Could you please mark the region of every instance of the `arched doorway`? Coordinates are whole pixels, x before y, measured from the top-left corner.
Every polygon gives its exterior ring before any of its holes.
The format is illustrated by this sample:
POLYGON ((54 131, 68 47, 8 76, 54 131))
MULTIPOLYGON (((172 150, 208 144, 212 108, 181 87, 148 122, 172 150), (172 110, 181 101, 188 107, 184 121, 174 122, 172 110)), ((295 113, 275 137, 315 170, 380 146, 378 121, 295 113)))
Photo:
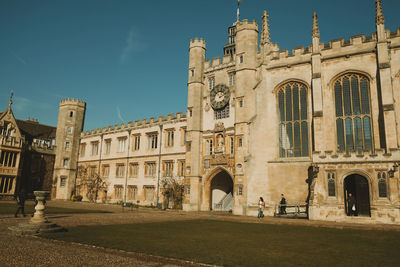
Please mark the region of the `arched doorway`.
POLYGON ((353 174, 345 178, 344 182, 345 206, 345 210, 347 215, 349 215, 351 207, 349 207, 348 202, 349 195, 350 193, 354 196, 355 200, 355 205, 356 209, 354 213, 357 216, 371 216, 370 211, 369 183, 366 178, 362 176, 357 174, 353 174))
POLYGON ((210 185, 210 210, 219 211, 227 211, 232 210, 233 206, 233 181, 230 175, 226 171, 222 170, 216 174, 212 179, 210 185))

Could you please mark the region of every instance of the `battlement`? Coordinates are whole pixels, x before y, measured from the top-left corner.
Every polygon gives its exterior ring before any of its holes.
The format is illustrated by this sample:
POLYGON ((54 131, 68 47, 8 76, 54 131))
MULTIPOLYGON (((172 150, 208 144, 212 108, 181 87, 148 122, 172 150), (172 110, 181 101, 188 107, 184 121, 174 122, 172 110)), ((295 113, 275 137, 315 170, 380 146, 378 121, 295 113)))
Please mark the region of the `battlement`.
POLYGON ((110 133, 125 129, 134 130, 137 128, 152 126, 159 124, 182 120, 186 119, 186 115, 181 112, 177 112, 176 114, 170 113, 165 117, 162 115, 160 115, 157 120, 156 117, 152 117, 149 119, 146 118, 141 120, 135 120, 134 123, 132 122, 117 124, 106 127, 89 130, 81 133, 81 137, 85 137, 97 135, 105 133, 110 133))
POLYGON ((86 102, 82 100, 78 99, 70 98, 72 99, 69 98, 65 99, 64 99, 60 101, 60 106, 67 105, 75 105, 85 108, 86 106, 86 102))
POLYGON ((373 33, 372 36, 368 36, 368 37, 363 34, 350 37, 350 40, 345 40, 342 38, 338 39, 330 40, 328 44, 321 43, 320 46, 321 50, 338 49, 338 48, 356 46, 361 45, 367 43, 376 42, 377 38, 376 33, 373 33))
POLYGON ((258 23, 254 20, 251 22, 250 22, 246 19, 245 19, 242 21, 237 23, 236 26, 236 32, 243 30, 253 30, 258 31, 258 23))
POLYGON ((222 59, 222 63, 221 61, 221 57, 216 57, 211 61, 212 60, 207 60, 204 62, 204 66, 205 72, 207 72, 225 68, 235 65, 235 57, 236 56, 232 57, 229 55, 225 55, 222 59))
POLYGON ((191 39, 190 42, 190 48, 199 47, 205 48, 206 46, 206 41, 204 39, 196 37, 195 39, 191 39))

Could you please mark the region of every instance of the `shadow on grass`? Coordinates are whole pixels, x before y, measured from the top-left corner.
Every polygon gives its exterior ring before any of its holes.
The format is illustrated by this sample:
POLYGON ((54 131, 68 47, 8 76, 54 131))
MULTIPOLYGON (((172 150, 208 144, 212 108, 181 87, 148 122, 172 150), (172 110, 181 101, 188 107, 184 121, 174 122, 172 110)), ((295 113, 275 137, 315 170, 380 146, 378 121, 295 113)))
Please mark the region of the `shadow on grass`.
MULTIPOLYGON (((46 207, 46 214, 67 214, 88 213, 110 213, 112 212, 101 210, 93 210, 83 209, 65 208, 53 207, 49 206, 51 207, 46 207)), ((8 202, 2 203, 0 201, 0 214, 13 214, 16 212, 17 208, 17 204, 8 202)), ((34 210, 34 203, 30 201, 27 201, 25 205, 25 213, 28 214, 33 214, 34 210)))
POLYGON ((198 262, 228 266, 391 266, 398 266, 400 241, 400 232, 356 230, 346 230, 300 226, 239 223, 214 220, 195 220, 193 221, 185 221, 97 226, 81 226, 69 228, 67 232, 42 235, 43 237, 67 241, 71 241, 104 247, 193 261, 198 262))

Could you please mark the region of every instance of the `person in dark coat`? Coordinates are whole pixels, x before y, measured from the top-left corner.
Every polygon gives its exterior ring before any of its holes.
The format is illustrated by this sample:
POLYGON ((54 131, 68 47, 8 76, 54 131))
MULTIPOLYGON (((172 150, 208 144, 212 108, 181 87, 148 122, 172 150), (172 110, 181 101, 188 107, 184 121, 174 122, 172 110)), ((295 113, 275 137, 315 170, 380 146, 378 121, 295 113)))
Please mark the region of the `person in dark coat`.
POLYGON ((356 211, 355 198, 352 194, 353 193, 349 193, 348 198, 348 215, 350 216, 354 216, 356 211))
POLYGON ((21 212, 21 215, 22 213, 23 217, 26 217, 26 215, 24 211, 25 199, 25 195, 23 191, 22 191, 16 196, 17 206, 18 206, 17 210, 15 214, 15 217, 18 217, 18 213, 21 212))
POLYGON ((280 214, 286 214, 286 204, 287 204, 286 200, 284 196, 284 194, 281 194, 280 209, 280 214))

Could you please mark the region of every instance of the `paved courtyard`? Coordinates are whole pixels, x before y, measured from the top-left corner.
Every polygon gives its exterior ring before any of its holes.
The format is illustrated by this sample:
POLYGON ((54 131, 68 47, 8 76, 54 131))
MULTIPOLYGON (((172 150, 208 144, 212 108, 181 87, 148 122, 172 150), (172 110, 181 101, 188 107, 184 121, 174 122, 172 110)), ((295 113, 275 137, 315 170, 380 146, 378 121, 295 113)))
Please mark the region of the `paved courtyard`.
MULTIPOLYGON (((113 266, 117 265, 128 266, 197 266, 201 264, 172 259, 102 248, 79 244, 45 239, 31 236, 15 236, 7 227, 29 220, 29 218, 15 218, 11 215, 0 215, 0 266, 101 266, 113 266)), ((394 225, 374 225, 339 223, 315 221, 310 221, 303 219, 294 219, 266 217, 262 220, 253 217, 237 216, 222 213, 200 212, 164 211, 142 208, 131 211, 128 207, 124 210, 119 206, 113 205, 60 201, 53 200, 48 202, 48 206, 69 208, 103 210, 113 212, 111 213, 67 214, 48 215, 49 220, 66 228, 81 225, 96 225, 140 223, 170 221, 204 219, 212 219, 251 223, 287 224, 300 225, 306 225, 316 227, 350 228, 400 231, 400 226, 394 225)))

